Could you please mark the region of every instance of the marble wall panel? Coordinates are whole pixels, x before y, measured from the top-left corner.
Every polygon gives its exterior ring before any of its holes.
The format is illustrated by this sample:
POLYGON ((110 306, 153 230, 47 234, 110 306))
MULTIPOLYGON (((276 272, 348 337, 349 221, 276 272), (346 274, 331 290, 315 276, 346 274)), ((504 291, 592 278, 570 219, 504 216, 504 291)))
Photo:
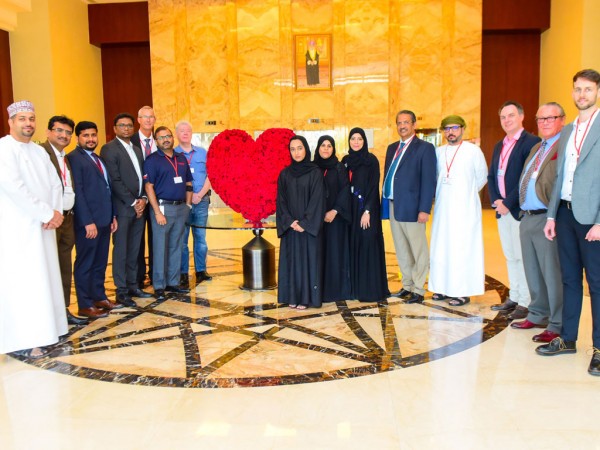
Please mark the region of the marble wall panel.
POLYGON ((395 114, 401 108, 413 109, 420 118, 419 127, 436 127, 444 115, 454 113, 462 114, 468 123, 467 137, 479 137, 481 51, 481 0, 216 0, 149 0, 154 102, 158 117, 174 122, 184 118, 191 120, 196 131, 213 132, 228 128, 241 128, 251 132, 275 126, 284 126, 302 130, 335 129, 337 140, 345 143, 348 130, 355 125, 374 129, 374 151, 381 158, 388 143, 396 139, 395 114), (294 89, 293 54, 294 34, 332 33, 333 88, 328 91, 298 92, 294 89), (217 127, 204 126, 205 120, 217 120, 217 127), (309 118, 320 118, 319 124, 308 124, 309 118))

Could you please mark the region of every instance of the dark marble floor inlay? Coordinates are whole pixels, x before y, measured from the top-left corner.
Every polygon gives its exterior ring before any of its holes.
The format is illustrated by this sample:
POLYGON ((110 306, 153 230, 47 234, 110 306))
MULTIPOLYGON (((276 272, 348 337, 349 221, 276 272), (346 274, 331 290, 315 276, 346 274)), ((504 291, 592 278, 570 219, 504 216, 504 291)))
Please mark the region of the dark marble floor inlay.
MULTIPOLYGON (((239 249, 222 249, 209 254, 209 263, 214 280, 200 285, 188 295, 169 295, 166 300, 136 299, 138 307, 118 310, 86 326, 71 327, 69 333, 53 349, 49 356, 39 360, 19 359, 40 368, 79 377, 134 385, 203 388, 269 386, 326 381, 380 373, 425 363, 451 355, 482 343, 507 327, 506 316, 490 312, 489 306, 504 299, 508 293, 505 285, 486 276, 486 295, 474 298, 467 307, 454 307, 428 299, 421 305, 405 305, 393 296, 383 303, 363 303, 351 301, 324 304, 323 308, 298 311, 276 305, 276 292, 251 292, 238 290, 242 270, 239 249)), ((398 272, 393 255, 387 255, 390 273, 398 272)), ((395 292, 400 286, 395 276, 390 276, 390 288, 395 292)), ((114 286, 107 286, 110 295, 114 293, 114 286)))

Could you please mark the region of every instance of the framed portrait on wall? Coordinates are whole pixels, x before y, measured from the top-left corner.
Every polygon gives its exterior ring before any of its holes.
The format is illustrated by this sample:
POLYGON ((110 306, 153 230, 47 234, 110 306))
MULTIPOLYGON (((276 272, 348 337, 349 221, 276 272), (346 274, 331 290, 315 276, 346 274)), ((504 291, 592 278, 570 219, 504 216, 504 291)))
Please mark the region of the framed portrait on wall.
POLYGON ((295 87, 297 91, 330 90, 332 86, 331 34, 298 34, 294 36, 294 63, 295 87))

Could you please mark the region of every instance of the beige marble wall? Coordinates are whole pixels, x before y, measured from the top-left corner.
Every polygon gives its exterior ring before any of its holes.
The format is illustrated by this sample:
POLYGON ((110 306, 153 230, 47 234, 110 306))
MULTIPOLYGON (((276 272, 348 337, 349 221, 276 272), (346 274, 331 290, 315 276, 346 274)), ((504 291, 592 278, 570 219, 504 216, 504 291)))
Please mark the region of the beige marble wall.
POLYGON ((152 71, 154 104, 160 123, 172 124, 181 119, 191 120, 195 131, 213 132, 229 128, 240 128, 250 132, 280 126, 301 130, 334 129, 342 152, 346 150, 346 133, 353 126, 374 128, 375 152, 381 157, 388 143, 396 138, 395 115, 400 108, 413 109, 419 117, 420 127, 436 127, 444 115, 455 113, 463 115, 468 123, 468 137, 479 137, 481 55, 481 0, 345 0, 149 0, 152 71), (327 91, 299 92, 294 89, 294 58, 293 35, 311 33, 332 33, 333 88, 327 91), (309 118, 320 118, 320 124, 308 124, 309 118), (204 125, 206 121, 217 121, 217 126, 204 125))

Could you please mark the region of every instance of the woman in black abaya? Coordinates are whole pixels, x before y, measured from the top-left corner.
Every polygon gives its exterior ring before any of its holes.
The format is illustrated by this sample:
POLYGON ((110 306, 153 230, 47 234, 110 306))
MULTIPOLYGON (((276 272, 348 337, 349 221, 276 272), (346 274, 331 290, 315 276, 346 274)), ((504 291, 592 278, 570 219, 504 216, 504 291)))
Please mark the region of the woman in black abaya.
POLYGON ((380 203, 379 186, 380 174, 379 163, 376 157, 368 151, 368 145, 364 130, 360 128, 353 128, 349 134, 349 153, 342 161, 348 169, 351 189, 351 205, 352 215, 350 233, 350 270, 353 294, 358 300, 368 302, 385 300, 389 295, 387 280, 384 245, 380 214, 380 203))
POLYGON ((310 161, 311 155, 306 139, 301 136, 292 136, 289 145, 292 163, 279 174, 276 210, 276 222, 278 236, 281 240, 278 274, 278 303, 288 304, 290 308, 305 309, 309 307, 320 307, 322 302, 322 271, 321 234, 325 209, 324 186, 322 173, 315 164, 310 161))
POLYGON ((350 276, 349 226, 351 221, 350 190, 348 175, 346 168, 338 159, 335 153, 335 141, 331 136, 325 135, 319 139, 314 161, 323 173, 325 184, 325 193, 326 211, 323 230, 323 302, 329 302, 352 299, 350 276))

